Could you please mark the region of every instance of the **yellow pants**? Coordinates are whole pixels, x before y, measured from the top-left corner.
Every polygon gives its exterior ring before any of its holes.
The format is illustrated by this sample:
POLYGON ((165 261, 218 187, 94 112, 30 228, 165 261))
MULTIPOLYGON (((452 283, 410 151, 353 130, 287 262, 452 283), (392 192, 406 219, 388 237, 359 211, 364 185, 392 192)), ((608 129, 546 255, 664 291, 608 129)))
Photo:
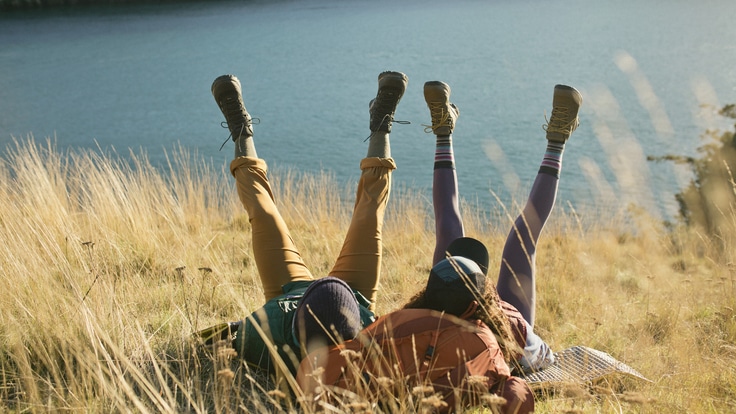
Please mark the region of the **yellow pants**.
MULTIPOLYGON (((231 162, 230 169, 236 180, 238 194, 251 222, 254 255, 264 291, 266 301, 282 294, 282 286, 289 282, 313 280, 313 276, 305 264, 290 235, 289 231, 274 202, 274 196, 267 177, 267 164, 260 158, 238 157, 231 162)), ((340 278, 371 301, 371 310, 374 310, 380 273, 382 250, 382 230, 385 211, 391 189, 391 173, 396 167, 392 158, 365 158, 360 162, 361 175, 357 190, 353 216, 340 253, 329 275, 340 278)))

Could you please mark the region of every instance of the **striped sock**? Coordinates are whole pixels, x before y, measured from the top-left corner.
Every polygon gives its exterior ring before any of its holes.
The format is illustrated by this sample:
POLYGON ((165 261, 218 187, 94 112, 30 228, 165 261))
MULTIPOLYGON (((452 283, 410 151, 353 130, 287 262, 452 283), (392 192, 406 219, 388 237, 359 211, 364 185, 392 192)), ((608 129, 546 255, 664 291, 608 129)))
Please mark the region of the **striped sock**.
POLYGON ((539 173, 545 173, 553 176, 559 179, 562 164, 562 160, 564 149, 564 143, 548 141, 548 143, 546 151, 539 170, 539 173))
POLYGON ((436 143, 435 159, 434 164, 434 169, 443 168, 449 168, 454 169, 455 167, 451 134, 446 136, 437 136, 436 143))

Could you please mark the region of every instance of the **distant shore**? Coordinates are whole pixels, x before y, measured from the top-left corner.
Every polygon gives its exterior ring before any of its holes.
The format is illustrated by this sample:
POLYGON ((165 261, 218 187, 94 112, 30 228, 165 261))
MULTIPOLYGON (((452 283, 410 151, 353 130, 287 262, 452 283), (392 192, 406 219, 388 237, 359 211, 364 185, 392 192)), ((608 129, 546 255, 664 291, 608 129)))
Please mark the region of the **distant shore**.
POLYGON ((17 10, 42 9, 68 7, 77 7, 125 5, 160 4, 169 3, 188 3, 199 2, 203 0, 0 0, 0 10, 17 10))

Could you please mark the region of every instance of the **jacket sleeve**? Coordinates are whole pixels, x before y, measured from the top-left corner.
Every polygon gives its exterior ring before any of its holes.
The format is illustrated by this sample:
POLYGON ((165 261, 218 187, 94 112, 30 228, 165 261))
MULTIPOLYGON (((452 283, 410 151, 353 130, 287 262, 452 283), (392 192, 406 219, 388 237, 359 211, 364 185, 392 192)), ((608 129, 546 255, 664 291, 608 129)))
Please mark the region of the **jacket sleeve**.
POLYGON ((450 371, 447 375, 437 379, 433 383, 436 392, 440 392, 446 405, 440 412, 456 412, 458 406, 468 402, 478 402, 483 394, 492 393, 504 398, 506 402, 499 408, 501 413, 525 414, 534 412, 534 398, 533 393, 528 385, 523 379, 499 374, 487 358, 481 357, 468 362, 450 371))
POLYGON ((525 374, 539 371, 550 366, 555 362, 555 358, 554 354, 546 342, 539 337, 532 329, 529 325, 527 328, 526 343, 523 351, 523 355, 518 362, 525 374))
POLYGON ((516 377, 509 377, 502 385, 497 394, 504 398, 506 402, 501 408, 501 412, 505 414, 508 413, 522 414, 533 413, 535 408, 534 401, 534 396, 532 391, 528 384, 523 379, 516 377))
MULTIPOLYGON (((509 382, 510 377, 510 370, 504 359, 503 353, 498 346, 494 346, 495 342, 487 342, 482 350, 472 357, 433 381, 435 391, 441 394, 448 405, 442 411, 456 412, 457 406, 468 402, 477 403, 482 395, 491 392, 508 399, 506 406, 512 407, 523 406, 516 401, 522 399, 526 400, 526 395, 522 387, 514 381, 512 381, 513 386, 504 394, 505 384, 509 382)), ((473 341, 469 341, 466 351, 473 355, 472 346, 473 341)), ((521 381, 523 385, 527 384, 521 381)), ((527 411, 518 411, 522 413, 527 411)))

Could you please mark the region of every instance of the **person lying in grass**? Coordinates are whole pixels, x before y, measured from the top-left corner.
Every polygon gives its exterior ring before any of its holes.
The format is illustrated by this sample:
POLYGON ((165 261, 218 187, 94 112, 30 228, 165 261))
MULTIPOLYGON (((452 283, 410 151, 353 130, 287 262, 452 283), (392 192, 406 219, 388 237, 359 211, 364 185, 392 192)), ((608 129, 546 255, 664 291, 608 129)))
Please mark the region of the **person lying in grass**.
POLYGON ((534 332, 535 282, 534 263, 538 239, 554 205, 565 143, 578 125, 578 112, 582 99, 578 91, 568 86, 556 85, 551 117, 546 126, 547 148, 526 205, 514 223, 505 243, 499 275, 495 288, 487 283, 488 251, 480 241, 466 237, 459 211, 457 182, 451 135, 459 114, 458 108, 449 101, 450 87, 442 82, 432 81, 425 84, 424 93, 432 118, 431 129, 437 137, 434 167, 433 196, 436 224, 436 243, 433 264, 425 289, 417 294, 401 309, 381 317, 353 339, 345 340, 335 331, 331 340, 336 346, 318 348, 301 362, 297 375, 297 382, 309 401, 336 401, 367 395, 390 411, 398 394, 411 395, 415 387, 429 387, 434 407, 439 411, 454 411, 469 403, 486 403, 497 406, 505 413, 528 413, 534 410, 533 394, 524 380, 511 374, 514 370, 520 374, 545 368, 555 361, 549 346, 534 332))
POLYGON ((408 78, 401 72, 384 72, 378 75, 378 93, 369 106, 371 133, 366 157, 360 163, 361 172, 352 219, 341 251, 328 277, 315 280, 296 247, 276 206, 272 189, 268 179, 266 162, 257 156, 253 135, 253 120, 244 105, 241 82, 233 75, 223 75, 214 80, 211 88, 213 96, 224 116, 235 146, 235 157, 229 168, 236 181, 238 195, 247 212, 252 229, 253 253, 264 291, 265 305, 241 321, 219 325, 198 333, 208 343, 234 337, 233 346, 239 357, 252 366, 273 372, 280 363, 293 374, 304 350, 310 350, 310 342, 325 344, 324 329, 314 329, 322 324, 332 327, 342 338, 351 339, 364 327, 375 320, 374 310, 382 257, 382 230, 385 211, 391 188, 391 175, 396 166, 391 156, 389 137, 396 108, 407 86, 408 78))

